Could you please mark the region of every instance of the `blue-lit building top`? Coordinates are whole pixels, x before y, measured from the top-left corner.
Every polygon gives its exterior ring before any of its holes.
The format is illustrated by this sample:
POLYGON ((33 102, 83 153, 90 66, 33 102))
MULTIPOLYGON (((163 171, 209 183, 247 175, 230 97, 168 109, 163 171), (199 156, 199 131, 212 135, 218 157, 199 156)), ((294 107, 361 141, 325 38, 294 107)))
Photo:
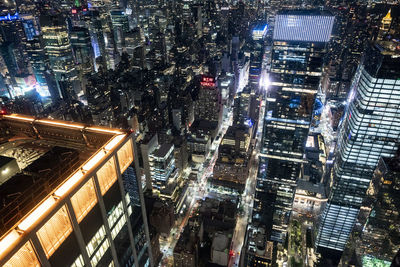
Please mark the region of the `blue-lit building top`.
POLYGON ((9 12, 7 15, 0 16, 0 21, 10 21, 19 20, 20 18, 18 12, 17 12, 13 15, 12 16, 9 12))
POLYGON ((268 29, 268 25, 265 23, 260 24, 256 25, 252 31, 252 36, 253 40, 259 40, 263 39, 266 34, 268 29))

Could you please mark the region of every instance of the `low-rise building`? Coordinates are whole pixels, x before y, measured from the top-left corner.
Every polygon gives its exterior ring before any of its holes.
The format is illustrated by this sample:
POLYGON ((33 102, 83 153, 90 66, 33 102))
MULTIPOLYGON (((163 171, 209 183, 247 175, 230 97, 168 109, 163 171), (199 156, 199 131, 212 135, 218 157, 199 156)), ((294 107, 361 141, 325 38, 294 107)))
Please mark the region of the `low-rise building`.
POLYGON ((211 252, 211 262, 222 266, 227 266, 228 264, 229 259, 230 239, 226 234, 222 233, 215 233, 212 243, 211 252))

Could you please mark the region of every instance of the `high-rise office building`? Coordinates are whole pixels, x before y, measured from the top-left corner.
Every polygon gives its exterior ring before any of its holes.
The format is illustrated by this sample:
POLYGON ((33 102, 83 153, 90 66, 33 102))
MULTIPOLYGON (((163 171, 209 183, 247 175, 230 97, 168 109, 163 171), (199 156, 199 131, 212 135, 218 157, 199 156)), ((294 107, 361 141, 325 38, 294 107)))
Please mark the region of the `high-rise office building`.
POLYGON ((49 59, 49 63, 52 70, 54 72, 55 78, 58 84, 59 96, 65 99, 72 99, 76 98, 76 94, 80 91, 80 87, 77 81, 77 71, 75 67, 71 44, 69 39, 66 21, 61 15, 55 16, 40 16, 40 23, 43 37, 45 52, 49 59))
POLYGON ((270 77, 271 85, 268 92, 259 168, 258 172, 256 193, 254 202, 253 221, 266 225, 267 231, 271 233, 271 240, 282 241, 285 236, 292 207, 292 203, 297 179, 300 173, 300 169, 303 158, 305 144, 309 130, 315 97, 322 74, 323 60, 326 44, 330 39, 334 18, 331 14, 325 11, 302 10, 284 11, 277 14, 274 30, 270 77))
POLYGON ((81 27, 72 27, 69 34, 73 53, 75 61, 80 72, 81 76, 91 73, 94 69, 94 61, 93 63, 94 53, 93 48, 91 42, 91 38, 88 29, 81 27))
POLYGON ((207 76, 204 76, 201 78, 199 94, 194 106, 195 119, 198 120, 216 121, 220 124, 222 117, 222 110, 221 95, 219 90, 217 86, 215 78, 207 76))
POLYGON ((112 25, 113 29, 114 39, 117 49, 117 50, 121 54, 124 47, 124 43, 125 35, 129 30, 129 24, 128 17, 123 10, 117 9, 115 10, 111 10, 110 13, 112 25))
POLYGON ((37 82, 40 87, 36 89, 40 95, 44 96, 48 96, 51 94, 55 100, 58 97, 56 92, 55 94, 49 90, 48 81, 49 77, 48 66, 48 60, 45 54, 42 41, 40 36, 34 36, 31 40, 26 41, 26 51, 28 55, 31 66, 37 82))
POLYGON ((360 243, 356 247, 358 255, 363 256, 368 255, 388 262, 392 261, 398 250, 400 245, 400 234, 398 230, 400 227, 400 217, 399 213, 400 205, 400 153, 395 158, 381 158, 375 171, 371 182, 367 192, 367 196, 363 204, 365 210, 369 210, 369 214, 361 235, 357 238, 360 243))
POLYGON ((163 144, 157 148, 149 155, 149 159, 150 171, 152 179, 153 187, 156 190, 160 191, 165 190, 168 184, 172 183, 177 176, 178 172, 175 166, 174 149, 174 144, 163 144))
POLYGON ((317 246, 321 252, 327 251, 331 255, 336 251, 339 256, 345 247, 348 238, 351 232, 374 171, 381 157, 393 157, 400 141, 400 108, 398 104, 400 99, 400 56, 400 52, 394 42, 379 42, 370 46, 365 54, 363 63, 359 67, 354 77, 343 124, 338 139, 337 154, 334 169, 334 185, 324 212, 317 239, 317 246))
POLYGON ((138 161, 135 155, 136 148, 133 135, 129 132, 115 129, 88 126, 68 122, 33 118, 13 114, 2 116, 0 120, 0 139, 3 145, 0 150, 0 196, 1 200, 0 215, 0 266, 16 266, 152 266, 152 257, 143 194, 136 175, 138 161))
POLYGON ((242 125, 246 123, 246 122, 250 117, 250 105, 251 97, 249 88, 245 88, 242 92, 238 93, 235 97, 234 103, 233 120, 234 124, 238 124, 242 125))

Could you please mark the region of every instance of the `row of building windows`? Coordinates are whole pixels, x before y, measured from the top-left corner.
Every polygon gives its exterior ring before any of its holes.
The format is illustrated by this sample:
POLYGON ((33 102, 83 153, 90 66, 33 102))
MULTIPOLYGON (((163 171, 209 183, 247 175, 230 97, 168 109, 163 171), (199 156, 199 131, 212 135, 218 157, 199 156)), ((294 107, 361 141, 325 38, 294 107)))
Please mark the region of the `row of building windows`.
MULTIPOLYGON (((50 258, 57 249, 73 231, 67 208, 64 204, 36 233, 37 236, 47 258, 50 258)), ((82 221, 83 219, 96 204, 98 202, 95 190, 94 178, 90 178, 70 199, 78 223, 82 221)), ((35 254, 32 244, 28 241, 15 253, 5 265, 6 267, 17 266, 41 266, 35 254)), ((97 176, 102 195, 104 195, 111 186, 117 179, 116 167, 114 162, 114 156, 99 169, 97 176)), ((95 252, 95 256, 91 261, 95 266, 109 246, 108 242, 105 238, 105 230, 103 225, 89 243, 86 248, 90 257, 95 252), (95 251, 103 240, 105 240, 101 245, 101 249, 96 252, 95 251)), ((118 151, 118 160, 121 171, 125 170, 133 160, 132 145, 131 139, 118 151)), ((72 266, 83 266, 83 260, 81 255, 75 261, 72 266)), ((122 205, 121 201, 116 210, 121 211, 122 205)), ((125 197, 130 204, 129 194, 125 197)), ((132 209, 129 205, 130 209, 130 213, 132 213, 132 209)), ((122 226, 119 227, 118 233, 122 226)))

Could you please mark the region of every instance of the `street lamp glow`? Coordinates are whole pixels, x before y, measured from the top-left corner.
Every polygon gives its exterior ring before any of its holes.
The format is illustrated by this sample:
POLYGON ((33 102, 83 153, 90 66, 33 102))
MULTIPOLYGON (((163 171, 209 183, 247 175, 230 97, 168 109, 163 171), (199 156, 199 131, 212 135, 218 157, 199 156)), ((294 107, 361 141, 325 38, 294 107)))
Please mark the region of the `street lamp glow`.
POLYGON ((269 75, 265 73, 265 74, 261 76, 260 81, 260 88, 265 90, 266 92, 268 89, 271 84, 269 77, 269 75))

